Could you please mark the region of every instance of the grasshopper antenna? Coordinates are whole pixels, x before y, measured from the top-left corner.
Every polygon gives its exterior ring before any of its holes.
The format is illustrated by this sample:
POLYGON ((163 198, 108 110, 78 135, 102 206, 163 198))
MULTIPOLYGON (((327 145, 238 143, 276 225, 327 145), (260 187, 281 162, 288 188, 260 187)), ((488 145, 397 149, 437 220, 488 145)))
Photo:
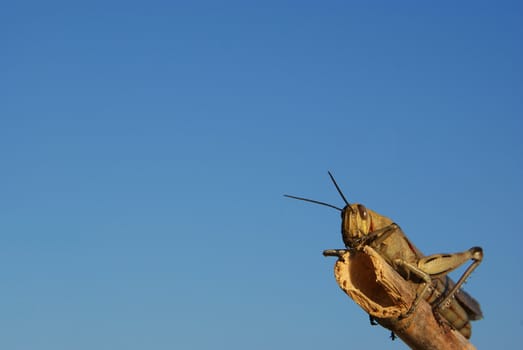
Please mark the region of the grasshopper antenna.
POLYGON ((342 209, 333 205, 327 203, 314 200, 305 198, 288 195, 285 194, 284 196, 290 198, 305 201, 321 205, 333 208, 340 211, 340 212, 343 211, 342 209))
POLYGON ((328 171, 328 173, 338 192, 342 198, 346 205, 350 207, 350 205, 346 198, 345 197, 337 183, 334 178, 330 171, 328 171))

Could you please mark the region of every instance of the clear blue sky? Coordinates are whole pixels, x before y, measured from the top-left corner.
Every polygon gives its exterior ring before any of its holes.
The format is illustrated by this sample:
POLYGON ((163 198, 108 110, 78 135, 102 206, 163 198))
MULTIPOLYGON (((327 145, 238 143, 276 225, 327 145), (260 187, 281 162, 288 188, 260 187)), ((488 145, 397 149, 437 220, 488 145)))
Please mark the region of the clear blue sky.
POLYGON ((419 248, 427 254, 460 251, 478 245, 485 249, 485 259, 465 288, 480 301, 486 318, 473 324, 473 342, 479 349, 512 348, 523 343, 522 269, 523 127, 523 6, 520 2, 446 1, 440 2, 396 1, 299 1, 89 2, 19 1, 2 4, 0 11, 0 254, 2 289, 0 301, 0 348, 9 350, 216 349, 321 349, 346 344, 346 348, 406 349, 400 341, 390 342, 387 330, 369 325, 366 315, 336 286, 332 271, 334 260, 321 256, 323 248, 342 248, 337 211, 283 198, 285 192, 343 205, 327 176, 327 169, 334 173, 350 201, 361 202, 398 222, 419 248))

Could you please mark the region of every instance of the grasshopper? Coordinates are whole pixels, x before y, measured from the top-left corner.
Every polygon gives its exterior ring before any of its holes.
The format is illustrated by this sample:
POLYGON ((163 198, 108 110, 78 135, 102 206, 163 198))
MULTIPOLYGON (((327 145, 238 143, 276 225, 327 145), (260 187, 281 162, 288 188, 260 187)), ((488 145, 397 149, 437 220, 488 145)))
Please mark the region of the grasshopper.
MULTIPOLYGON (((483 257, 482 247, 473 247, 466 251, 452 254, 437 254, 424 256, 407 237, 396 223, 361 204, 350 204, 336 182, 332 174, 327 172, 345 204, 342 208, 323 202, 289 195, 284 196, 330 207, 340 211, 342 220, 341 231, 346 250, 326 250, 322 253, 326 256, 338 256, 347 250, 361 250, 364 246, 369 245, 376 251, 405 279, 412 282, 417 291, 417 295, 410 308, 401 318, 406 318, 415 310, 420 301, 424 299, 431 304, 434 314, 440 321, 445 320, 450 326, 458 331, 468 339, 471 335, 471 327, 469 321, 481 319, 482 313, 479 303, 472 297, 464 291, 460 289, 470 275, 481 262, 483 257), (456 284, 446 275, 470 260, 473 260, 456 284)), ((376 324, 371 316, 371 324, 376 324)))

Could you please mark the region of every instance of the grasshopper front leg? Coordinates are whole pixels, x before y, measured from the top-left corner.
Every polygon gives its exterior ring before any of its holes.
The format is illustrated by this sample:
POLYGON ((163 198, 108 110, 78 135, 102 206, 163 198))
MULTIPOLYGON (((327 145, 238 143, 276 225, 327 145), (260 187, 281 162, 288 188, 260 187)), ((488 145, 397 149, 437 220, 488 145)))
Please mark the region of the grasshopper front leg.
POLYGON ((392 234, 399 230, 399 226, 394 223, 386 226, 382 228, 369 233, 356 240, 354 249, 360 249, 366 245, 370 245, 375 247, 380 245, 384 241, 392 234))

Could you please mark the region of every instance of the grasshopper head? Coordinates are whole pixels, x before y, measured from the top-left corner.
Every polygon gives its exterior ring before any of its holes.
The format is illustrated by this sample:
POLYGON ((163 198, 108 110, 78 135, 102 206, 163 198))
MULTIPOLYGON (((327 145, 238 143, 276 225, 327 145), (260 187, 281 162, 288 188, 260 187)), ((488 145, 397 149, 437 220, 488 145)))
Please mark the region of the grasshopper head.
POLYGON ((342 222, 342 226, 341 228, 343 240, 347 248, 354 248, 360 240, 362 238, 375 230, 386 226, 392 224, 391 220, 372 211, 361 204, 350 204, 347 200, 330 172, 328 173, 338 192, 345 203, 345 207, 342 209, 336 206, 326 203, 306 198, 287 195, 284 196, 313 203, 333 208, 341 212, 342 222))
POLYGON ((343 240, 347 248, 354 248, 358 242, 362 238, 376 230, 378 230, 393 224, 392 220, 371 210, 360 204, 347 204, 342 210, 342 228, 341 228, 343 240))
POLYGON ((346 247, 350 248, 354 247, 354 242, 363 237, 373 230, 372 223, 372 216, 363 204, 348 204, 343 209, 341 213, 342 221, 342 228, 341 226, 342 237, 346 247))

